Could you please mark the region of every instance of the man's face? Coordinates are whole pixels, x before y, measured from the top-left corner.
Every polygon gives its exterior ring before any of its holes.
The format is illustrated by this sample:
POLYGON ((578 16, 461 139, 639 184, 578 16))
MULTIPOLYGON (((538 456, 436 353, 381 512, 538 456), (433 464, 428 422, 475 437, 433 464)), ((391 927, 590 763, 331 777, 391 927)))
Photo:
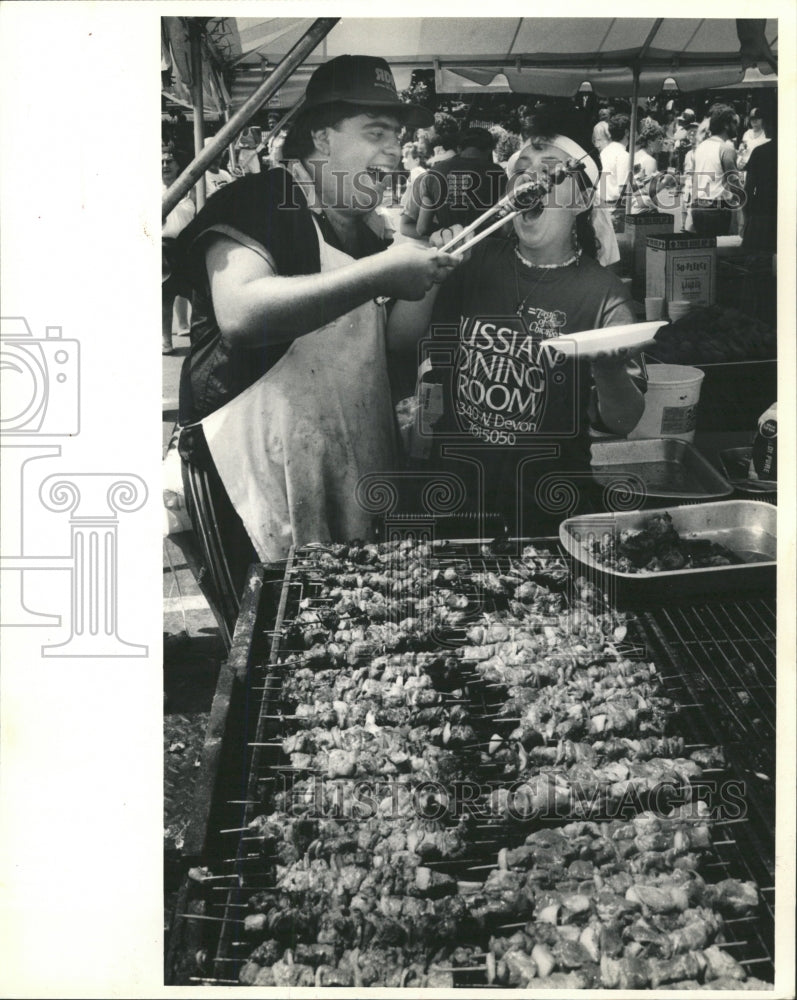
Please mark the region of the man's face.
POLYGON ((162 179, 165 184, 170 185, 176 180, 179 172, 177 163, 172 153, 167 151, 162 151, 162 179))
POLYGON ((381 203, 386 174, 397 169, 401 160, 401 147, 399 141, 401 127, 397 118, 389 114, 374 113, 360 115, 342 120, 338 125, 319 130, 313 136, 319 156, 315 153, 311 159, 321 160, 317 184, 326 207, 361 213, 371 211, 381 203))

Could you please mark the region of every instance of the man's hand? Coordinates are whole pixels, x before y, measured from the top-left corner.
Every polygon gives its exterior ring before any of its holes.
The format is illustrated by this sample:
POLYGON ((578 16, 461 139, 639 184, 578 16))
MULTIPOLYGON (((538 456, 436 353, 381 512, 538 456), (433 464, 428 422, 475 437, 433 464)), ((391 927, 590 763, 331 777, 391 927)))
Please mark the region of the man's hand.
MULTIPOLYGON (((441 248, 449 243, 463 231, 464 227, 460 224, 456 224, 451 227, 445 227, 431 234, 429 241, 431 247, 441 248)), ((469 251, 464 254, 457 254, 458 246, 465 243, 474 234, 469 234, 461 243, 453 247, 451 253, 456 256, 457 261, 462 261, 467 260, 470 254, 469 251)))
POLYGON ((376 255, 373 259, 379 270, 379 292, 392 298, 414 301, 421 300, 433 285, 441 283, 460 262, 458 258, 446 253, 442 253, 436 248, 426 248, 408 243, 402 243, 376 255))

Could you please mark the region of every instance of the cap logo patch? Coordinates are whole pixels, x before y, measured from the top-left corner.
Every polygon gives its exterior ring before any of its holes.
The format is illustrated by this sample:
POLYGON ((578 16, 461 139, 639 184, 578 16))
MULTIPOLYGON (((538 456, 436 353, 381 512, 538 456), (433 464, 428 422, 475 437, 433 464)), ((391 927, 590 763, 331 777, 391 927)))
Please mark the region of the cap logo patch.
POLYGON ((388 70, 377 67, 374 69, 375 77, 375 85, 382 87, 391 91, 391 93, 396 93, 395 84, 392 75, 388 70))

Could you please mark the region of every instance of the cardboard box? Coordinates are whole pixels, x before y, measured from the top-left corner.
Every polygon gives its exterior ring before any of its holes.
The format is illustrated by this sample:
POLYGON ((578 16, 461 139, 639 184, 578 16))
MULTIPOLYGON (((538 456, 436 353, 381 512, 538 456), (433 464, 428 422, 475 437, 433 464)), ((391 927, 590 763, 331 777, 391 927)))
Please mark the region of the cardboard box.
POLYGON ((646 262, 647 240, 649 236, 669 234, 673 233, 674 227, 673 215, 664 213, 645 213, 634 215, 625 215, 625 232, 629 236, 631 245, 631 254, 630 267, 632 278, 632 291, 637 301, 645 298, 646 278, 646 262))
POLYGON ((685 300, 694 305, 713 305, 716 299, 717 259, 716 237, 702 237, 680 234, 647 237, 646 258, 646 296, 662 297, 668 302, 675 300, 685 300))

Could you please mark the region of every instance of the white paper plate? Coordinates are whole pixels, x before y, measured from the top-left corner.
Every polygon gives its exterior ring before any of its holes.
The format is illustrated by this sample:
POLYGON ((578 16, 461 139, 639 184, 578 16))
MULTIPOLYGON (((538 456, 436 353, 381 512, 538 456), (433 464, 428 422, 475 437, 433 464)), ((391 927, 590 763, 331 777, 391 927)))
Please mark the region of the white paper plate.
POLYGON ((553 351, 559 351, 568 356, 574 355, 583 358, 594 358, 602 354, 612 354, 621 350, 634 351, 652 343, 656 331, 666 324, 668 320, 657 320, 648 322, 609 327, 565 335, 543 341, 542 346, 553 351))

